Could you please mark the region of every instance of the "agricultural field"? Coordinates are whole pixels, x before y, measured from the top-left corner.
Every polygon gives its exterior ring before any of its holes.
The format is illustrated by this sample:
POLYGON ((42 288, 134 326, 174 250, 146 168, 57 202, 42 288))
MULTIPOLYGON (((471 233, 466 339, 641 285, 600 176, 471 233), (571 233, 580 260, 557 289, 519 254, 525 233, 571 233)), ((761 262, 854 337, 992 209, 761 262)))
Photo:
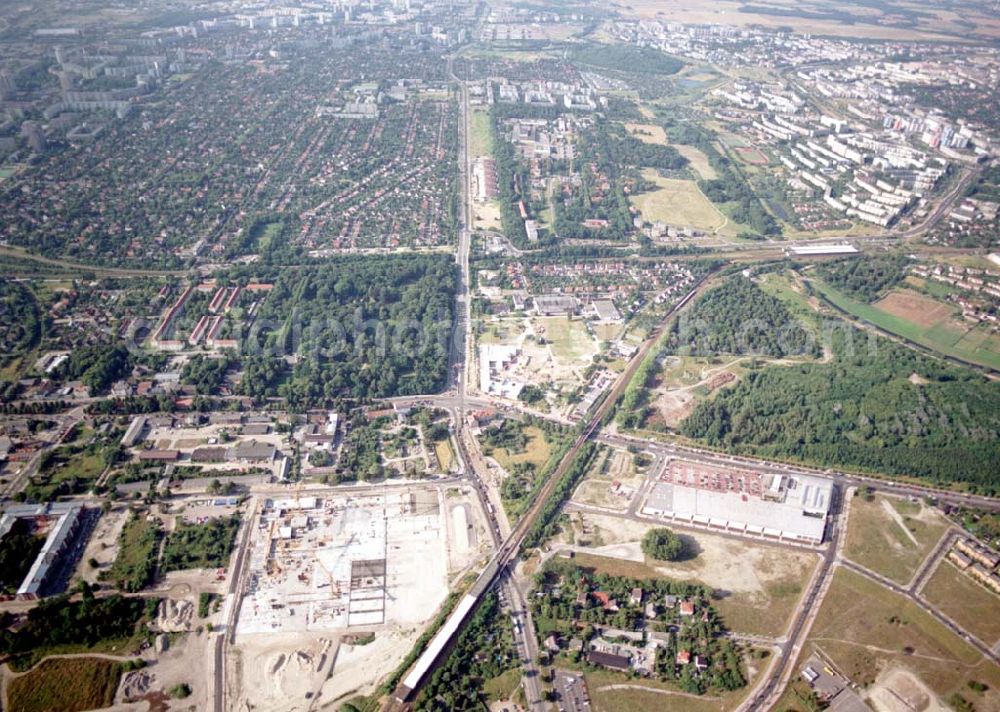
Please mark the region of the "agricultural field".
POLYGON ((902 585, 908 584, 921 563, 947 531, 949 524, 946 518, 922 503, 886 496, 875 496, 869 501, 860 494, 852 499, 844 555, 853 561, 902 585))
POLYGON ((703 195, 694 181, 679 179, 671 179, 660 177, 655 170, 646 169, 641 172, 645 179, 655 183, 659 189, 632 197, 632 201, 642 214, 643 219, 650 222, 662 222, 672 226, 685 227, 703 231, 720 232, 729 224, 729 220, 703 195))
POLYGON ((995 645, 1000 639, 1000 617, 996 614, 1000 606, 1000 596, 960 571, 949 560, 943 560, 922 590, 923 597, 938 608, 943 613, 989 646, 995 645))
POLYGON ((701 583, 717 591, 713 603, 728 628, 738 633, 778 637, 783 635, 819 561, 815 554, 754 542, 718 536, 707 532, 685 532, 680 535, 694 555, 685 561, 665 563, 648 559, 641 550, 640 541, 651 526, 612 515, 575 512, 571 514, 572 531, 564 535, 565 546, 570 546, 575 553, 574 562, 613 575, 641 578, 657 577, 701 583))
MULTIPOLYGON (((835 570, 833 580, 796 665, 796 670, 816 650, 830 659, 839 671, 863 688, 877 691, 885 685, 885 672, 902 671, 909 680, 909 687, 924 685, 943 702, 954 694, 971 695, 967 685, 971 679, 986 684, 990 689, 975 701, 975 709, 997 709, 1000 704, 1000 667, 985 659, 973 648, 911 601, 862 576, 841 567, 835 570)), ((786 709, 779 701, 777 709, 786 709)), ((791 701, 787 694, 783 702, 791 701)))
MULTIPOLYGON (((900 10, 915 6, 907 2, 892 2, 875 6, 865 3, 834 6, 824 0, 812 0, 806 3, 781 0, 750 5, 734 0, 719 0, 693 5, 683 0, 639 0, 628 5, 627 16, 655 20, 667 15, 676 23, 713 24, 724 20, 727 25, 775 28, 791 28, 794 32, 837 37, 906 41, 942 39, 968 36, 968 20, 973 20, 979 33, 996 32, 996 22, 982 6, 964 7, 958 12, 945 8, 928 13, 914 26, 903 24, 900 10)), ((928 9, 926 5, 918 5, 921 12, 928 9)))
POLYGON ((27 673, 14 678, 8 683, 7 696, 10 712, 74 712, 109 707, 114 701, 115 695, 123 670, 122 663, 110 660, 83 657, 68 659, 47 659, 27 673))
POLYGON ((838 308, 883 330, 940 353, 974 363, 1000 370, 1000 336, 981 325, 970 325, 955 316, 955 309, 935 299, 907 290, 894 290, 874 304, 868 305, 850 297, 821 281, 811 280, 812 284, 820 294, 838 308))

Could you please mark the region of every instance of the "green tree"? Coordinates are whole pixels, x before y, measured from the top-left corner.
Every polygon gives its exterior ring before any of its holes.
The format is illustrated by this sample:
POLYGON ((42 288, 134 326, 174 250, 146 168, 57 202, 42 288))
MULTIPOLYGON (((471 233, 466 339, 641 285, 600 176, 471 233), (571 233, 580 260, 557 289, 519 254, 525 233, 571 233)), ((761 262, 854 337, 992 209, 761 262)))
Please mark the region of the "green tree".
POLYGON ((676 561, 684 557, 687 552, 687 548, 682 538, 668 528, 656 528, 647 532, 642 541, 641 548, 646 555, 661 561, 676 561))

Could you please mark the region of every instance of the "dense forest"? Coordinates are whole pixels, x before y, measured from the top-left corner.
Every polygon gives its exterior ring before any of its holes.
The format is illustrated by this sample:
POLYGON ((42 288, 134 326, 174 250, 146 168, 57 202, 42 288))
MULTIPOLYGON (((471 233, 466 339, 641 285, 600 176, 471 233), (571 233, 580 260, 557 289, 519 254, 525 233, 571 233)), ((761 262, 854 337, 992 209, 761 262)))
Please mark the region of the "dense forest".
POLYGON ((0 542, 0 595, 14 595, 26 577, 38 554, 44 545, 45 537, 34 533, 31 519, 15 519, 11 528, 0 542))
POLYGON ((227 370, 236 364, 236 359, 229 356, 218 358, 207 357, 201 354, 197 354, 184 364, 181 374, 181 381, 186 384, 194 385, 198 394, 207 395, 215 393, 224 382, 227 370))
POLYGON ((6 366, 10 360, 38 344, 41 338, 43 320, 34 295, 26 285, 12 281, 0 281, 0 366, 6 366))
POLYGON ((656 49, 624 44, 588 44, 569 51, 569 59, 574 62, 595 67, 632 73, 636 72, 649 74, 666 75, 675 74, 684 66, 683 62, 656 49))
POLYGON ((182 522, 168 536, 163 549, 162 572, 167 573, 177 570, 197 568, 217 568, 226 566, 233 547, 239 524, 238 516, 223 518, 214 518, 202 524, 182 522))
POLYGON ((704 294, 684 317, 674 322, 666 346, 670 351, 689 353, 693 355, 736 354, 752 354, 779 358, 798 355, 818 356, 821 352, 812 333, 793 316, 782 301, 764 292, 748 278, 739 275, 728 279, 724 283, 704 294))
MULTIPOLYGON (((292 409, 321 406, 342 397, 369 398, 436 392, 445 385, 456 276, 454 261, 446 254, 343 258, 315 266, 279 269, 275 274, 257 277, 274 279, 274 287, 260 308, 255 323, 243 345, 252 379, 244 378, 240 389, 249 395, 285 396, 292 409), (284 357, 295 355, 294 364, 288 372, 284 357)), ((236 270, 231 277, 238 279, 242 273, 236 270)))
POLYGON ((1000 477, 995 464, 1000 460, 1000 383, 984 379, 970 370, 949 366, 889 340, 845 325, 831 334, 835 357, 831 363, 768 367, 749 374, 733 388, 720 391, 712 400, 701 403, 681 425, 682 434, 735 452, 928 479, 935 483, 963 482, 973 490, 993 495, 1000 491, 1000 477))
POLYGON ((16 656, 25 655, 39 657, 49 648, 67 645, 78 646, 84 650, 106 640, 127 639, 134 635, 143 616, 153 616, 159 603, 158 599, 127 598, 118 595, 97 599, 88 585, 82 584, 82 600, 70 602, 68 594, 45 599, 28 612, 26 622, 15 632, 8 630, 0 631, 0 654, 16 656))
POLYGON ((132 357, 123 345, 95 345, 82 347, 74 350, 70 353, 69 358, 56 369, 56 376, 69 380, 80 380, 88 389, 92 396, 105 394, 114 382, 128 375, 132 365, 132 357))
POLYGON ((905 279, 907 268, 907 258, 902 255, 886 255, 871 257, 855 257, 819 264, 816 268, 817 274, 826 282, 840 291, 857 300, 867 303, 874 302, 887 291, 905 279))

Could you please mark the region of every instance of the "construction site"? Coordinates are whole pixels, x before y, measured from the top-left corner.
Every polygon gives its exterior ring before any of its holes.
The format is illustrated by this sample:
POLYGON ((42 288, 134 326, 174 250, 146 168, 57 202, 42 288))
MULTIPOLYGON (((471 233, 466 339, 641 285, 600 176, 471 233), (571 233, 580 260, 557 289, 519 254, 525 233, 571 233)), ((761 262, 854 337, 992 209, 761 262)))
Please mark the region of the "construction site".
POLYGON ((261 500, 248 535, 248 572, 236 626, 236 646, 242 672, 239 687, 250 698, 288 702, 289 690, 323 692, 323 699, 336 699, 339 695, 375 684, 407 650, 447 597, 450 581, 490 553, 483 512, 471 491, 459 487, 411 486, 362 492, 261 500), (308 657, 314 662, 297 666, 276 663, 274 670, 256 669, 266 661, 303 660, 308 657), (315 649, 317 641, 325 641, 326 650, 315 649))

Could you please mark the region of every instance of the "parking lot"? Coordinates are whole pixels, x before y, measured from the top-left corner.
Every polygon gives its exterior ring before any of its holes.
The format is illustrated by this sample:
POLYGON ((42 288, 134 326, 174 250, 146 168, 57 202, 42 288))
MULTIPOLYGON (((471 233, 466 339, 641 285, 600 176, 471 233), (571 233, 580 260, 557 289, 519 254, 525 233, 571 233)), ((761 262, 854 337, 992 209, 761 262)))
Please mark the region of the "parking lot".
POLYGON ((590 708, 589 694, 585 681, 580 673, 557 670, 554 673, 554 689, 556 693, 560 712, 589 712, 590 708))

